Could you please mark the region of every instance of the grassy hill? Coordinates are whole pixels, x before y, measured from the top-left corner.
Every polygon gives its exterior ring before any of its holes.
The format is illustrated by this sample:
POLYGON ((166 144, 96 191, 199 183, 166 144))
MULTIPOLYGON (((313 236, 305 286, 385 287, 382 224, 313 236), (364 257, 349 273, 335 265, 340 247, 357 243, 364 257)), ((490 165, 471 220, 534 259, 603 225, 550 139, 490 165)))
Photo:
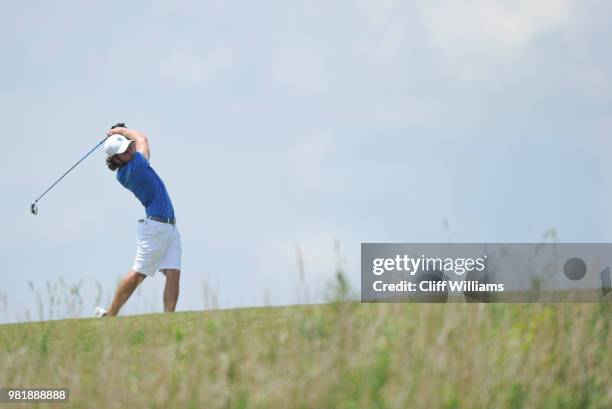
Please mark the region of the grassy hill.
MULTIPOLYGON (((114 319, 88 319, 5 325, 0 326, 0 386, 70 387, 70 407, 93 408, 490 408, 612 408, 611 306, 578 304, 539 305, 488 305, 466 304, 440 305, 339 303, 323 305, 244 309, 137 316, 114 319)), ((41 404, 37 407, 66 407, 58 404, 41 404)))

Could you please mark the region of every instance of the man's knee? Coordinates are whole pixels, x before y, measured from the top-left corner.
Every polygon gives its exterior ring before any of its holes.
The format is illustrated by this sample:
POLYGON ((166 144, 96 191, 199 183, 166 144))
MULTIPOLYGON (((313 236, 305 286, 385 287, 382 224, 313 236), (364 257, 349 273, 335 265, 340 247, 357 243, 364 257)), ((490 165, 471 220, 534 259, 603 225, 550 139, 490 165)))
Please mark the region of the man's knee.
POLYGON ((125 278, 128 281, 134 282, 139 284, 140 283, 146 278, 146 275, 132 270, 133 271, 129 271, 125 278))
POLYGON ((180 270, 174 269, 166 269, 162 270, 162 272, 166 277, 167 280, 172 281, 178 282, 180 278, 180 270))

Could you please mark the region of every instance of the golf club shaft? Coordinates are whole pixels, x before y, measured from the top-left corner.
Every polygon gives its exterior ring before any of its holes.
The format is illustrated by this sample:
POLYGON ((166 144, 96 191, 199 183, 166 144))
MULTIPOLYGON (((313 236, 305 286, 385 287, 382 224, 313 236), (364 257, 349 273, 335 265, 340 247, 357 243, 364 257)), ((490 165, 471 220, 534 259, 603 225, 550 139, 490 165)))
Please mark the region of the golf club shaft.
POLYGON ((106 139, 106 136, 104 139, 100 141, 97 145, 86 154, 69 169, 56 181, 43 193, 36 199, 35 199, 34 203, 38 202, 45 194, 49 191, 58 183, 72 170, 81 162, 88 156, 93 152, 102 144, 103 144, 106 139))

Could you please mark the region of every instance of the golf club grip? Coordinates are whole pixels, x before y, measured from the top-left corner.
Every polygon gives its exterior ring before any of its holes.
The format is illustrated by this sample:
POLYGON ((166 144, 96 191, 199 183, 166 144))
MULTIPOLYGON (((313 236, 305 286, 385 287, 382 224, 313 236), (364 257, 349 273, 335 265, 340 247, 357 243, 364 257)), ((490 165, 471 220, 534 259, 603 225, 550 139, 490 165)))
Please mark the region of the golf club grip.
POLYGON ((124 123, 118 123, 114 125, 110 128, 113 129, 117 127, 121 127, 125 128, 126 126, 126 124, 124 123))

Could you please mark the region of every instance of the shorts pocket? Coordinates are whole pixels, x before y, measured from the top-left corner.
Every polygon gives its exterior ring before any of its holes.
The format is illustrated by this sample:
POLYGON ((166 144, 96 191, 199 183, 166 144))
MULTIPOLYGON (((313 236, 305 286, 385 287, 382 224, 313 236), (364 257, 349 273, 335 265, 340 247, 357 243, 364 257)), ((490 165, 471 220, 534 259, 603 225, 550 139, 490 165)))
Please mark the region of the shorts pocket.
POLYGON ((158 225, 148 222, 146 219, 143 223, 139 222, 137 228, 137 235, 139 242, 143 241, 147 241, 154 240, 158 237, 163 233, 160 229, 158 225))

